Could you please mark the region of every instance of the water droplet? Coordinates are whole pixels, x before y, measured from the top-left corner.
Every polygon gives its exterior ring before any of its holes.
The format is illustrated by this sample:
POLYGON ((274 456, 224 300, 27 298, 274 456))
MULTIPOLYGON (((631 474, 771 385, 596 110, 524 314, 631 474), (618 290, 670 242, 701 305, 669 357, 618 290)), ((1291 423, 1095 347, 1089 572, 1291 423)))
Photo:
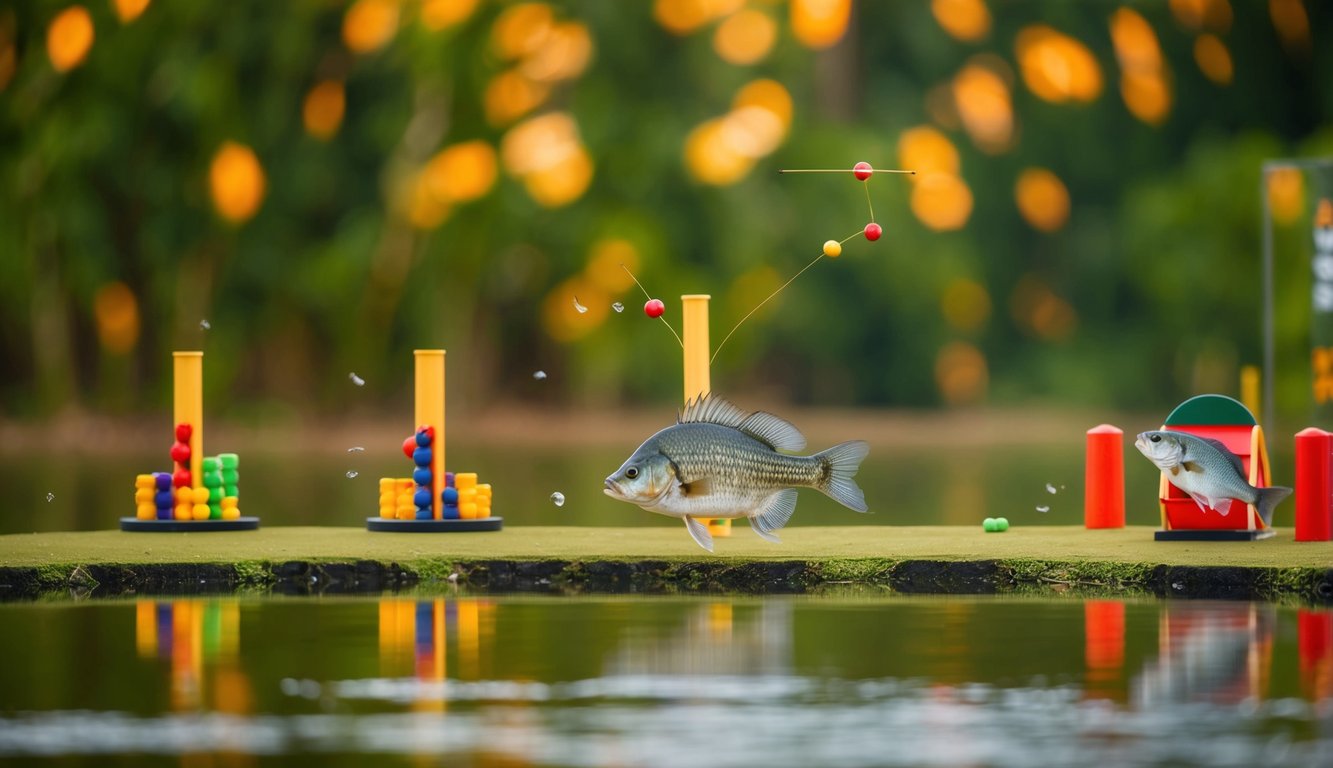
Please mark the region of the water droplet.
POLYGON ((533 373, 533 378, 536 380, 543 380, 547 378, 547 374, 542 370, 538 370, 533 373))
POLYGON ((360 387, 365 385, 365 381, 361 378, 354 372, 349 372, 349 379, 354 385, 360 387))
POLYGON ((557 492, 552 493, 550 499, 557 507, 561 507, 565 502, 565 497, 563 493, 557 491, 557 492))
POLYGON ((1050 510, 1050 506, 1040 505, 1035 508, 1037 512, 1042 513, 1048 513, 1050 510))
POLYGON ((354 446, 347 449, 347 453, 357 453, 365 451, 364 447, 360 446, 354 446))
POLYGON ((624 309, 624 305, 619 302, 614 302, 612 305, 613 310, 617 313, 621 313, 624 309))
POLYGON ((1048 483, 1044 486, 1049 494, 1057 494, 1057 489, 1052 483, 1048 483))
POLYGON ((579 314, 583 314, 588 311, 587 307, 581 304, 577 298, 577 295, 573 299, 573 305, 575 309, 579 314))
POLYGON ((346 477, 350 479, 357 477, 359 473, 354 470, 350 470, 346 472, 346 477))
POLYGON ((54 493, 48 492, 46 495, 46 501, 49 503, 53 501, 55 497, 54 493))
POLYGON ((201 319, 199 326, 201 330, 207 330, 211 329, 211 323, 206 319, 201 319))

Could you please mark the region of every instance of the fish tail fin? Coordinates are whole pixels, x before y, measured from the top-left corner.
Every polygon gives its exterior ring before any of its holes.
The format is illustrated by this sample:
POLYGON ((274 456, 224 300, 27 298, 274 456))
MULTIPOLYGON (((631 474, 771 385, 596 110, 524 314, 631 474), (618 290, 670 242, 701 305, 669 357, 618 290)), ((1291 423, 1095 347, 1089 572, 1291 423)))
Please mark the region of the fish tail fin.
POLYGON ((816 454, 812 458, 819 462, 821 473, 819 482, 815 487, 839 503, 857 512, 867 512, 868 508, 862 491, 853 479, 863 459, 868 455, 869 447, 865 441, 849 441, 832 447, 816 454))
POLYGON ((1258 496, 1255 505, 1259 515, 1267 527, 1271 527, 1273 512, 1277 505, 1293 492, 1291 488, 1279 486, 1272 486, 1258 489, 1258 496))

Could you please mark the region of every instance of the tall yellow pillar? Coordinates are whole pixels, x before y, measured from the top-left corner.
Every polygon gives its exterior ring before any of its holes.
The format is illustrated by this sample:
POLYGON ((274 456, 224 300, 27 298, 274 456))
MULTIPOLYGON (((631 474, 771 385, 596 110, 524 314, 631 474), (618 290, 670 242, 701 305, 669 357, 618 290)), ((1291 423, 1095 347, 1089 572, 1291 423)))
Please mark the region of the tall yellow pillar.
MULTIPOLYGON (((708 314, 710 294, 682 295, 682 324, 684 399, 686 403, 710 392, 710 359, 709 318, 708 314)), ((714 536, 729 536, 731 531, 731 519, 701 519, 714 536)))
POLYGON ((203 454, 203 410, 202 371, 203 351, 174 351, 173 356, 173 380, 174 388, 173 427, 185 422, 191 426, 191 436, 189 441, 191 482, 194 489, 203 488, 202 464, 203 454))
POLYGON ((432 510, 434 519, 442 519, 443 508, 440 496, 444 488, 445 446, 446 425, 445 420, 445 350, 415 350, 415 426, 428 425, 433 427, 435 433, 432 445, 432 510))

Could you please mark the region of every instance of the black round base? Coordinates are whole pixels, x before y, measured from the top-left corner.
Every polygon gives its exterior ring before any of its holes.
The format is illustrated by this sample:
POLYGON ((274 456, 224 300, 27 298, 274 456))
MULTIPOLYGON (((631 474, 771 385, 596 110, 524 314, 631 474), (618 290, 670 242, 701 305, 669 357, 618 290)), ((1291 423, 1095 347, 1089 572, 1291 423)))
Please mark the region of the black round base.
POLYGON ((478 519, 449 519, 403 520, 375 517, 367 518, 366 524, 367 530, 380 532, 443 533, 458 532, 501 531, 503 521, 501 517, 492 516, 478 519))
POLYGON ((157 519, 143 520, 133 517, 120 517, 120 530, 130 532, 161 532, 165 533, 257 530, 260 526, 260 519, 256 517, 243 517, 234 519, 183 520, 161 520, 157 519))

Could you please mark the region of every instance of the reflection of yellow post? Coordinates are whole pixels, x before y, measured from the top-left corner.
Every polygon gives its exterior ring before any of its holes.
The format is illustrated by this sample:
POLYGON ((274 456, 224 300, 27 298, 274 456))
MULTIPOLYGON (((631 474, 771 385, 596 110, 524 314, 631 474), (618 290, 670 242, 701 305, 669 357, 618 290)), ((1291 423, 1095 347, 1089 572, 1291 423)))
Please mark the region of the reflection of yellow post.
POLYGON ((173 379, 174 385, 174 426, 187 422, 191 427, 191 436, 189 441, 191 482, 194 489, 204 488, 202 470, 203 448, 203 414, 202 351, 177 351, 173 353, 174 365, 173 379))
MULTIPOLYGON (((684 387, 684 398, 687 402, 710 392, 710 347, 708 309, 710 296, 701 294, 681 296, 683 310, 682 328, 684 387)), ((731 523, 730 519, 706 519, 700 521, 705 523, 714 536, 730 536, 731 523)))
POLYGON ((443 510, 440 496, 444 487, 445 447, 445 350, 415 350, 415 418, 418 426, 427 425, 433 427, 435 434, 432 446, 432 486, 431 501, 434 519, 441 519, 443 510))

